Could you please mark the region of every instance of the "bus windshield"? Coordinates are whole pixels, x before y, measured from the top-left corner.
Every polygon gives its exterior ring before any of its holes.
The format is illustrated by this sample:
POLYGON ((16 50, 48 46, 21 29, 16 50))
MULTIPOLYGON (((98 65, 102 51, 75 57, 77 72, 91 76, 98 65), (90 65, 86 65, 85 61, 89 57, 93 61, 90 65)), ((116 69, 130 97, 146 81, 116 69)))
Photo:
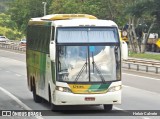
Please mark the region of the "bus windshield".
POLYGON ((72 82, 100 82, 115 81, 120 73, 120 49, 118 45, 119 41, 118 33, 117 32, 117 28, 111 27, 113 28, 108 28, 100 27, 102 28, 96 27, 86 28, 88 27, 82 28, 61 28, 61 27, 57 29, 57 49, 58 47, 57 54, 57 80, 59 81, 72 82), (110 47, 109 43, 113 43, 110 47))
POLYGON ((93 27, 89 28, 88 27, 84 28, 58 28, 58 32, 57 41, 59 43, 117 43, 118 41, 118 37, 117 28, 105 28, 103 27, 99 28, 93 27))
POLYGON ((57 75, 57 79, 58 81, 69 82, 101 82, 114 81, 117 79, 116 74, 117 76, 120 67, 119 64, 120 60, 119 47, 117 46, 75 46, 59 45, 58 48, 57 52, 58 56, 57 61, 57 71, 58 69, 57 75))

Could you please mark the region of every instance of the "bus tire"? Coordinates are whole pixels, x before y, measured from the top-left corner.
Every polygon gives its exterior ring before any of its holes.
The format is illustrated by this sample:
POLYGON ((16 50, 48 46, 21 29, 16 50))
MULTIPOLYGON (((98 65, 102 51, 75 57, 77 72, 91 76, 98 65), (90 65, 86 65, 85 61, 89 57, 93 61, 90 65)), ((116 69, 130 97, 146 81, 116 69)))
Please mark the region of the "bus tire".
POLYGON ((58 110, 58 106, 54 105, 51 101, 50 103, 50 109, 55 112, 59 111, 58 110))
POLYGON ((32 88, 34 90, 32 91, 33 95, 33 98, 36 103, 41 103, 42 102, 42 98, 36 94, 36 89, 35 82, 32 88))
POLYGON ((49 95, 49 99, 50 109, 55 112, 59 111, 58 110, 58 106, 54 105, 51 100, 51 95, 50 86, 49 88, 49 92, 48 90, 49 95))
POLYGON ((59 106, 52 104, 51 105, 51 110, 55 112, 56 112, 60 111, 59 106))
POLYGON ((104 106, 103 104, 105 112, 110 112, 112 110, 113 104, 105 104, 104 106))

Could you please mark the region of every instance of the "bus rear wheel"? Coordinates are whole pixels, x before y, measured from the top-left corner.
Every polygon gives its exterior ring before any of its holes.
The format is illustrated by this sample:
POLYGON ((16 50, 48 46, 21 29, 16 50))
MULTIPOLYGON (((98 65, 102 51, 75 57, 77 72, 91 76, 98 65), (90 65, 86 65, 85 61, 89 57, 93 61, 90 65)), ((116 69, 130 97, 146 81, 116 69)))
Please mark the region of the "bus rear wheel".
POLYGON ((105 104, 104 106, 103 104, 105 112, 110 112, 112 109, 113 105, 111 104, 105 104))

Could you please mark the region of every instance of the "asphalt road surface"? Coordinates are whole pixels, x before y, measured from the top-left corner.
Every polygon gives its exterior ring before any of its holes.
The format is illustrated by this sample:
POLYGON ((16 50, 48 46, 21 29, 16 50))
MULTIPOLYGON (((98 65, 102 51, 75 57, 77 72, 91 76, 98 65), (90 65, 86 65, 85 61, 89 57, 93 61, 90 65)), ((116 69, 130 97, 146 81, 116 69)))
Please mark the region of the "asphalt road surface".
POLYGON ((75 111, 70 111, 54 112, 50 111, 49 104, 45 101, 39 104, 33 101, 32 93, 28 89, 27 84, 26 73, 25 54, 23 54, 2 50, 0 50, 0 111, 9 110, 23 110, 21 111, 32 110, 36 111, 47 110, 43 112, 53 115, 52 116, 32 117, 10 117, 8 116, 4 117, 0 117, 5 119, 16 118, 22 118, 29 119, 27 118, 48 119, 54 118, 59 119, 70 119, 74 118, 83 119, 85 118, 90 119, 100 119, 98 118, 105 119, 160 119, 160 116, 153 116, 157 114, 156 113, 160 115, 160 75, 152 73, 138 72, 130 70, 123 69, 122 74, 123 81, 122 98, 122 105, 116 105, 113 107, 113 111, 109 113, 105 113, 102 106, 82 106, 66 107, 65 106, 66 110, 70 110, 79 109, 75 111), (130 114, 130 116, 125 116, 126 112, 130 114), (136 110, 134 111, 128 111, 130 110, 136 110), (151 115, 147 115, 145 114, 153 114, 151 115))

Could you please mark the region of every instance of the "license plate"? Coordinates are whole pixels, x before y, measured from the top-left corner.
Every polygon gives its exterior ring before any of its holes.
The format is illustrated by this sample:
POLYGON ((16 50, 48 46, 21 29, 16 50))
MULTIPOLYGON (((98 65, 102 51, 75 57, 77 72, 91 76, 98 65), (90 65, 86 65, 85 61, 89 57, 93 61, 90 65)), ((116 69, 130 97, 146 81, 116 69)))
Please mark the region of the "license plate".
POLYGON ((85 101, 95 101, 95 97, 85 97, 85 101))

